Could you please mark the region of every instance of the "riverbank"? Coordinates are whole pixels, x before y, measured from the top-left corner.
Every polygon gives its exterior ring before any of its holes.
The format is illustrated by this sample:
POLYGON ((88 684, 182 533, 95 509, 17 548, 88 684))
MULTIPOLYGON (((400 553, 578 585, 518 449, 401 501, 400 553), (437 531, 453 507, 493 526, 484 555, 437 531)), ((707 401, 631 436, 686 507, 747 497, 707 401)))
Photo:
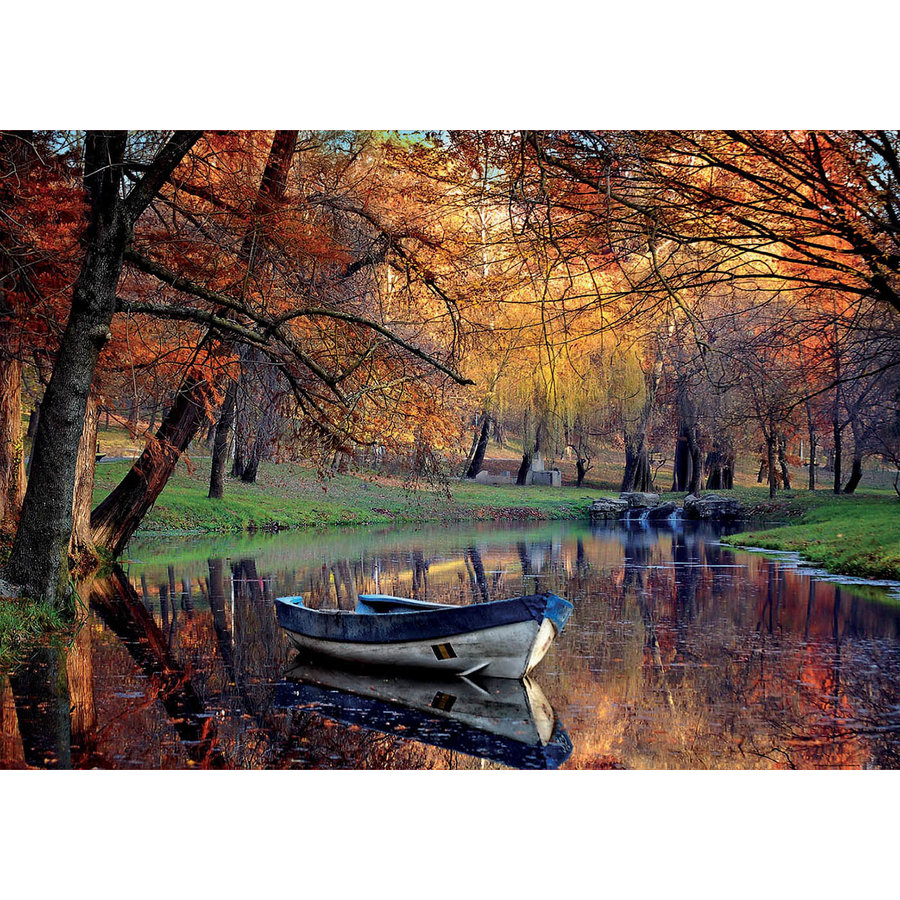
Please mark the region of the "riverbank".
POLYGON ((33 601, 17 597, 11 586, 0 580, 0 671, 6 671, 19 660, 21 653, 43 635, 50 633, 63 633, 68 626, 59 613, 33 601))
POLYGON ((873 578, 900 580, 900 503, 893 492, 872 490, 847 497, 826 492, 796 492, 805 496, 789 499, 793 512, 799 514, 799 520, 790 524, 746 531, 723 538, 723 542, 735 546, 749 546, 772 550, 797 552, 806 560, 834 573, 873 578))
MULTIPOLYGON (((607 489, 539 486, 490 485, 454 480, 442 484, 410 483, 400 478, 361 474, 332 475, 322 480, 313 469, 289 463, 261 464, 257 484, 248 484, 228 478, 222 500, 208 499, 209 461, 201 458, 190 466, 180 465, 142 524, 139 534, 230 533, 317 527, 386 526, 403 524, 502 521, 542 521, 587 519, 590 502, 602 496, 618 496, 618 492, 607 489)), ((900 510, 894 491, 879 489, 861 490, 853 497, 837 496, 828 491, 783 490, 771 501, 766 486, 751 486, 723 492, 741 502, 749 522, 767 526, 805 522, 805 517, 819 510, 868 510, 876 523, 886 516, 888 527, 900 510)), ((131 464, 124 460, 97 466, 94 502, 99 502, 121 479, 131 464)), ((684 501, 684 493, 662 493, 662 500, 684 501)))
MULTIPOLYGON (((314 470, 289 463, 261 465, 256 485, 228 479, 222 500, 208 499, 209 460, 201 460, 190 468, 180 465, 142 524, 141 533, 228 533, 259 530, 274 531, 294 528, 480 521, 532 521, 586 518, 590 502, 598 495, 595 490, 572 488, 493 486, 455 481, 444 484, 409 484, 398 478, 344 474, 320 480, 314 470)), ((97 465, 94 502, 99 502, 121 479, 131 463, 124 461, 97 465)))

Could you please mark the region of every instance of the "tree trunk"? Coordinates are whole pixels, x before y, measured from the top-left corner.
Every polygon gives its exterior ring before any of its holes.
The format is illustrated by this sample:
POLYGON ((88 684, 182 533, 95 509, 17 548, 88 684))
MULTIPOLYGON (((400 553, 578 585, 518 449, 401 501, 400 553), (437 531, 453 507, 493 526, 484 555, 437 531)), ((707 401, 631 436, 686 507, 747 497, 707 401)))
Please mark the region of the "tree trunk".
POLYGON ((21 424, 22 363, 10 353, 12 348, 1 346, 7 343, 5 326, 0 323, 0 531, 14 532, 25 492, 24 453, 21 424))
POLYGON ((166 484, 182 454, 197 433, 207 416, 207 401, 212 389, 206 380, 189 376, 179 390, 172 405, 156 435, 117 487, 98 506, 90 516, 94 543, 116 556, 121 553, 166 484))
POLYGON ((36 434, 37 426, 40 413, 40 402, 37 402, 29 415, 29 420, 27 428, 26 437, 29 439, 33 439, 36 434))
POLYGON ((587 470, 587 466, 584 458, 578 452, 576 459, 576 487, 580 488, 582 487, 587 470))
POLYGON ((701 491, 702 475, 702 465, 701 461, 702 453, 698 440, 697 429, 697 425, 691 425, 686 428, 687 445, 690 456, 690 478, 687 488, 689 494, 700 496, 701 491))
POLYGON ((673 491, 689 491, 689 487, 693 479, 692 460, 688 433, 690 428, 682 421, 680 421, 673 466, 673 491))
POLYGON ((492 424, 490 415, 484 414, 482 420, 481 427, 474 453, 466 473, 467 478, 474 479, 478 475, 482 468, 487 447, 492 424))
POLYGON ((527 475, 532 463, 533 455, 531 451, 523 452, 522 460, 517 475, 516 484, 522 486, 526 484, 527 475))
MULTIPOLYGON (((259 465, 265 453, 272 444, 276 436, 279 418, 278 414, 277 397, 269 395, 266 399, 268 404, 264 409, 258 423, 255 434, 240 477, 244 483, 256 483, 259 465)), ((269 372, 266 377, 270 391, 275 389, 274 377, 269 372)))
POLYGON ((835 494, 841 494, 842 468, 842 433, 843 429, 838 420, 836 418, 833 422, 833 437, 834 441, 833 462, 834 475, 833 490, 835 494))
POLYGON ((854 452, 852 463, 851 473, 847 483, 843 489, 843 494, 853 494, 856 488, 860 482, 863 474, 862 465, 862 458, 860 454, 854 452))
POLYGON ((777 446, 777 452, 779 465, 782 477, 783 486, 785 490, 791 490, 791 479, 786 457, 786 440, 783 436, 779 436, 777 446))
POLYGON ((767 461, 769 488, 769 495, 770 499, 775 499, 777 492, 777 477, 775 465, 776 461, 776 439, 774 431, 766 434, 767 461))
POLYGON ((96 394, 90 393, 86 407, 84 425, 78 453, 73 501, 73 525, 69 553, 74 558, 83 556, 96 559, 92 540, 90 520, 94 485, 99 414, 96 394))
POLYGON ((817 432, 815 427, 809 426, 809 433, 810 454, 809 463, 809 478, 808 485, 810 491, 816 491, 816 458, 818 450, 817 445, 817 432))
POLYGON ((527 475, 532 463, 534 448, 534 439, 530 432, 531 415, 530 410, 526 408, 523 420, 522 438, 523 444, 523 451, 522 460, 517 475, 516 484, 523 487, 526 483, 527 475))
POLYGON ((224 397, 220 414, 216 427, 212 455, 210 483, 208 497, 212 499, 221 499, 224 494, 224 483, 226 466, 232 426, 234 421, 237 383, 233 380, 229 385, 224 397))
MULTIPOLYGON (((21 423, 22 399, 22 364, 15 323, 21 311, 23 286, 14 257, 0 251, 0 531, 13 534, 19 516, 25 492, 24 452, 21 423)), ((29 147, 33 139, 33 131, 0 133, 0 196, 5 202, 8 197, 7 184, 13 188, 23 181, 34 160, 29 147)), ((5 222, 0 222, 0 249, 5 249, 7 238, 5 222)))
POLYGON ((626 455, 625 468, 621 485, 621 492, 639 491, 644 492, 652 489, 652 474, 649 463, 649 456, 645 441, 645 434, 642 432, 636 435, 630 436, 626 434, 625 439, 625 451, 626 455))
POLYGON ((29 596, 56 607, 71 600, 68 572, 68 551, 72 530, 72 513, 76 466, 87 402, 100 349, 108 342, 125 246, 132 232, 119 204, 120 167, 125 147, 125 131, 89 136, 85 172, 105 170, 104 174, 94 176, 92 218, 84 262, 74 286, 70 315, 44 398, 32 455, 31 472, 8 568, 11 580, 22 585, 29 596))
POLYGON ((58 608, 72 601, 68 573, 68 551, 72 530, 72 515, 76 468, 87 403, 99 353, 109 338, 125 247, 132 237, 135 222, 201 132, 178 132, 161 148, 153 162, 123 200, 120 195, 127 132, 88 132, 85 142, 85 184, 90 202, 90 222, 85 238, 85 256, 73 289, 71 310, 44 398, 32 455, 32 464, 19 524, 8 565, 8 577, 33 598, 58 608))

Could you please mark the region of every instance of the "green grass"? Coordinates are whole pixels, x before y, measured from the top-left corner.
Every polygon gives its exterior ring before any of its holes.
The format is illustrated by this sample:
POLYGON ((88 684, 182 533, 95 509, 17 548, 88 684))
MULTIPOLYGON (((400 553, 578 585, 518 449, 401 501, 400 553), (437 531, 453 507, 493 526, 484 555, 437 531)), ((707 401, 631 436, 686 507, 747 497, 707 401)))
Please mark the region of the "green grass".
POLYGON ((797 551, 803 558, 834 573, 866 577, 900 579, 900 505, 895 494, 886 490, 869 490, 850 497, 824 492, 806 493, 802 515, 797 523, 774 528, 744 532, 723 539, 726 543, 775 550, 797 551))
POLYGON ((15 598, 0 597, 0 669, 6 670, 18 661, 25 648, 48 633, 59 633, 65 630, 69 624, 59 613, 31 600, 15 598))
MULTIPOLYGON (((209 462, 201 459, 195 466, 180 465, 141 526, 142 532, 233 532, 305 527, 500 520, 521 521, 584 518, 597 491, 572 488, 496 486, 452 482, 447 485, 405 486, 400 480, 337 474, 321 482, 313 470, 292 464, 261 464, 258 483, 251 486, 228 478, 223 500, 211 500, 207 497, 209 462)), ((99 502, 127 471, 129 463, 117 462, 97 465, 94 501, 99 502)))

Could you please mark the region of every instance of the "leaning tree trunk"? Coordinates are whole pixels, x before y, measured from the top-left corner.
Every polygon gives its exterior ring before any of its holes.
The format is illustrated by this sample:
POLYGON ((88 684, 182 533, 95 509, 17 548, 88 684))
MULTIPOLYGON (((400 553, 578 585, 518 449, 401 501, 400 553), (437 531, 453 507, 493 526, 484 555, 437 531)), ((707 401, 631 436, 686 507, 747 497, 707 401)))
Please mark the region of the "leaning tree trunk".
POLYGON ((534 444, 533 439, 530 434, 530 430, 531 416, 530 411, 526 409, 523 420, 523 449, 522 460, 517 474, 516 485, 523 486, 526 484, 527 476, 533 462, 534 444))
MULTIPOLYGON (((182 385, 173 407, 166 414, 157 435, 168 434, 173 438, 164 444, 165 452, 153 454, 145 452, 103 506, 116 494, 117 500, 115 507, 102 511, 99 506, 92 516, 92 525, 98 545, 123 548, 143 517, 150 508, 171 474, 180 455, 194 437, 204 418, 199 415, 199 408, 206 406, 207 398, 213 391, 209 382, 188 377, 182 385), (127 507, 128 497, 135 505, 132 510, 127 507), (106 536, 98 540, 98 529, 106 536), (186 398, 187 402, 179 402, 179 398, 186 398)), ((253 212, 253 219, 261 218, 270 208, 272 200, 283 195, 297 132, 276 132, 253 212)), ((255 256, 256 229, 250 228, 241 249, 248 258, 248 274, 252 269, 255 256)), ((209 340, 208 332, 201 342, 209 340)))
POLYGON ((182 385, 158 432, 121 482, 97 507, 91 515, 91 527, 94 543, 110 552, 114 556, 119 556, 165 486, 182 454, 207 418, 208 400, 212 388, 206 379, 189 376, 182 385))
POLYGON ((843 494, 853 494, 861 480, 863 475, 862 464, 862 456, 855 452, 852 461, 851 473, 847 483, 843 489, 843 494))
POLYGON ((476 478, 482 468, 489 439, 492 423, 490 415, 484 414, 475 450, 466 472, 466 477, 472 479, 476 478))
POLYGON ((863 472, 862 468, 863 456, 863 443, 861 439, 859 423, 854 410, 854 414, 850 422, 853 438, 853 443, 854 447, 852 461, 851 473, 847 483, 843 489, 843 494, 853 494, 855 490, 862 478, 863 472))

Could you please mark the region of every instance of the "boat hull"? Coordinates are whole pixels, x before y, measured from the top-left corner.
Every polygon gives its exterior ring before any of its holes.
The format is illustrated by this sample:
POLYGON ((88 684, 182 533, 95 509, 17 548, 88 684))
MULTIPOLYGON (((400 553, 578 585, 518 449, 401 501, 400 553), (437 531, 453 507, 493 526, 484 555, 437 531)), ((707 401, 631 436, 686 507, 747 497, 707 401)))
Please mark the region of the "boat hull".
POLYGON ((555 636, 561 631, 573 607, 567 600, 549 593, 467 606, 440 605, 373 595, 361 595, 357 612, 309 609, 298 596, 276 599, 278 621, 301 652, 349 664, 407 668, 466 676, 478 673, 488 677, 519 679, 532 670, 545 655, 555 636))
POLYGON ((498 626, 442 638, 369 644, 341 641, 326 641, 287 630, 288 636, 297 649, 308 654, 351 664, 407 668, 452 674, 478 674, 490 677, 517 679, 523 677, 540 661, 550 644, 546 631, 554 627, 546 620, 547 628, 534 620, 498 626), (535 649, 544 644, 543 653, 535 654, 535 649))

